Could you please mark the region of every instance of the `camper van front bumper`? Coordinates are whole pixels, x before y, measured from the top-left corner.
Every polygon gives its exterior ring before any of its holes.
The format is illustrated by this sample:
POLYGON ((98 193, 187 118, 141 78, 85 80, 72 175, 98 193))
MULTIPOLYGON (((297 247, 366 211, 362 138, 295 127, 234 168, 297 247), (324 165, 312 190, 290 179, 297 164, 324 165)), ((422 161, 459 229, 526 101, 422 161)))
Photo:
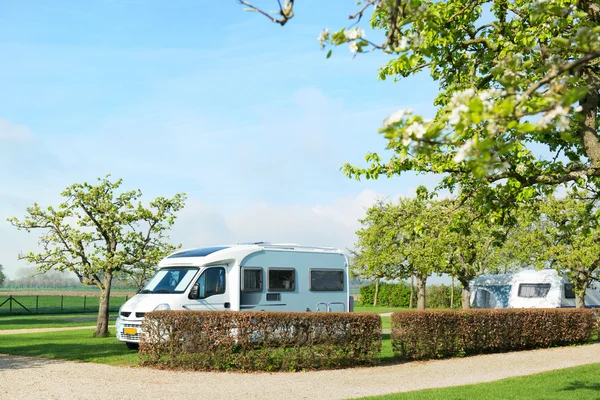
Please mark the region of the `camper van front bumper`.
POLYGON ((116 335, 118 340, 126 342, 130 342, 139 343, 141 338, 142 331, 141 327, 143 323, 141 321, 127 320, 118 317, 116 321, 116 335))

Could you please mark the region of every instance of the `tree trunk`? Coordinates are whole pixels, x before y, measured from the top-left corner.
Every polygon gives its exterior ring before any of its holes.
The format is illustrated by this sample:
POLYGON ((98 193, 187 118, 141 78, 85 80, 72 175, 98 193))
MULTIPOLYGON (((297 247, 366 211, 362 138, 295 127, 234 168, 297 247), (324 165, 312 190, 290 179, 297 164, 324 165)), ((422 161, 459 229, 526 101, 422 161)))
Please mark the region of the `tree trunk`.
POLYGON ((583 284, 581 290, 577 290, 577 288, 575 288, 575 296, 576 308, 585 308, 585 294, 588 286, 587 282, 586 284, 583 284))
POLYGON ((471 294, 469 281, 467 280, 461 280, 459 277, 459 280, 462 286, 462 309, 470 309, 470 298, 471 294))
POLYGON ((576 298, 576 308, 585 308, 585 295, 583 295, 575 294, 576 298))
POLYGON ((598 166, 600 159, 600 142, 598 138, 598 128, 596 125, 596 117, 600 100, 600 96, 598 93, 599 86, 598 79, 593 73, 587 73, 585 77, 589 89, 588 93, 581 102, 583 118, 581 132, 581 137, 585 152, 590 161, 592 166, 598 166))
POLYGON ((373 306, 377 306, 377 303, 379 291, 379 278, 377 278, 375 282, 375 290, 373 306))
POLYGON ((450 303, 450 308, 453 309, 454 307, 454 280, 454 276, 452 276, 451 282, 451 286, 450 303))
POLYGON ((94 334, 95 337, 104 337, 108 336, 109 307, 110 296, 112 281, 112 272, 108 271, 104 272, 103 286, 101 289, 99 304, 99 308, 97 320, 97 328, 94 334))
POLYGON ((414 274, 411 273, 410 290, 409 309, 412 309, 414 306, 413 297, 414 299, 414 274))
POLYGON ((417 309, 421 310, 425 310, 426 306, 426 285, 427 275, 417 275, 417 309))

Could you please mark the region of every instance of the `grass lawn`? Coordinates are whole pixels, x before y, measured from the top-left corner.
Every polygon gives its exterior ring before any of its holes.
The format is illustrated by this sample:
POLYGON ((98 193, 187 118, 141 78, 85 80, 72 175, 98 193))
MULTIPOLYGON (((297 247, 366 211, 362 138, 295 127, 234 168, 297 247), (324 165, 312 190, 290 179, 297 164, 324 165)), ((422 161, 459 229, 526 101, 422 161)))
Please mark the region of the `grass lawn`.
MULTIPOLYGON (((97 313, 80 313, 78 314, 63 314, 41 315, 16 315, 0 316, 0 330, 25 329, 43 328, 64 327, 89 326, 96 325, 97 317, 97 313)), ((113 313, 109 315, 109 324, 113 324, 117 317, 117 313, 113 313)))
POLYGON ((400 311, 404 311, 409 309, 405 308, 383 307, 363 306, 355 306, 354 308, 354 312, 370 312, 379 314, 400 311))
POLYGON ((504 379, 499 381, 474 385, 469 385, 439 389, 434 389, 363 398, 366 399, 415 400, 442 399, 446 400, 471 399, 485 400, 508 399, 526 399, 530 400, 541 399, 553 399, 560 400, 567 399, 588 400, 596 400, 600 398, 600 363, 588 365, 521 377, 504 379))
POLYGON ((139 361, 138 351, 128 350, 126 346, 115 338, 114 329, 110 330, 111 336, 106 338, 93 338, 94 330, 86 329, 81 330, 13 335, 0 335, 0 353, 6 354, 38 357, 76 361, 94 362, 112 365, 137 365, 139 361))
POLYGON ((381 317, 382 323, 382 329, 390 329, 391 327, 391 317, 381 317))

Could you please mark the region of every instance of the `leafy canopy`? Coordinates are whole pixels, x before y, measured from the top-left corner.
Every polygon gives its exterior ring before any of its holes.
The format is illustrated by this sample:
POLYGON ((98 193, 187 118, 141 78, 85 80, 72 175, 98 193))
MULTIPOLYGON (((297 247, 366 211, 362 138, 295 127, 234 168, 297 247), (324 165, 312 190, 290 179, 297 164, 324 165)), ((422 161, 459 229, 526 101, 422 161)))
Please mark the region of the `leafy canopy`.
POLYGON ((146 206, 139 200, 142 194, 139 190, 119 191, 122 179, 113 182, 108 177, 99 180, 98 186, 85 183, 72 185, 61 193, 65 200, 56 207, 50 206, 44 209, 36 203, 27 208, 25 218, 19 219, 14 217, 7 219, 11 224, 28 232, 38 229, 43 231, 39 240, 42 250, 19 255, 19 258, 37 266, 40 271, 47 271, 54 268, 61 271, 68 270, 74 272, 82 283, 96 285, 103 289, 110 289, 110 283, 104 280, 105 275, 123 274, 134 275, 150 265, 154 265, 166 254, 176 249, 166 241, 169 230, 175 219, 175 213, 184 207, 185 194, 177 194, 171 199, 157 197, 146 206))
POLYGON ((488 209, 507 208, 553 190, 556 185, 564 183, 594 188, 600 175, 600 146, 597 123, 600 98, 600 4, 589 0, 456 0, 434 1, 412 0, 371 0, 360 2, 360 10, 349 18, 360 24, 368 12, 372 12, 370 23, 371 29, 383 31, 386 38, 382 45, 368 40, 364 30, 356 26, 331 33, 326 29, 318 39, 323 46, 349 44, 351 51, 358 54, 378 49, 390 55, 390 61, 379 70, 379 79, 399 79, 426 71, 440 86, 435 102, 437 113, 431 120, 407 110, 400 110, 388 117, 380 130, 393 154, 387 159, 375 153, 366 154, 367 166, 344 165, 343 170, 349 177, 375 179, 382 175, 393 176, 409 171, 443 175, 440 187, 452 190, 459 188, 461 196, 475 196, 476 205, 488 209))

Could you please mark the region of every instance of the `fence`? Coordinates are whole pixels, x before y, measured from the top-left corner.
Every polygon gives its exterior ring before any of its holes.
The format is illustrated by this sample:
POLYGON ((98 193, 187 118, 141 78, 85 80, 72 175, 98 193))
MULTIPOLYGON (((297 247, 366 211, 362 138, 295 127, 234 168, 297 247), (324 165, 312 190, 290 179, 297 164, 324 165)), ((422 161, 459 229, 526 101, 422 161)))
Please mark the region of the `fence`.
MULTIPOLYGON (((75 313, 98 312, 99 306, 99 296, 88 295, 9 295, 6 297, 0 295, 0 315, 13 314, 44 314, 67 313, 75 313)), ((130 295, 122 296, 110 296, 109 312, 116 312, 128 299, 130 295)))

